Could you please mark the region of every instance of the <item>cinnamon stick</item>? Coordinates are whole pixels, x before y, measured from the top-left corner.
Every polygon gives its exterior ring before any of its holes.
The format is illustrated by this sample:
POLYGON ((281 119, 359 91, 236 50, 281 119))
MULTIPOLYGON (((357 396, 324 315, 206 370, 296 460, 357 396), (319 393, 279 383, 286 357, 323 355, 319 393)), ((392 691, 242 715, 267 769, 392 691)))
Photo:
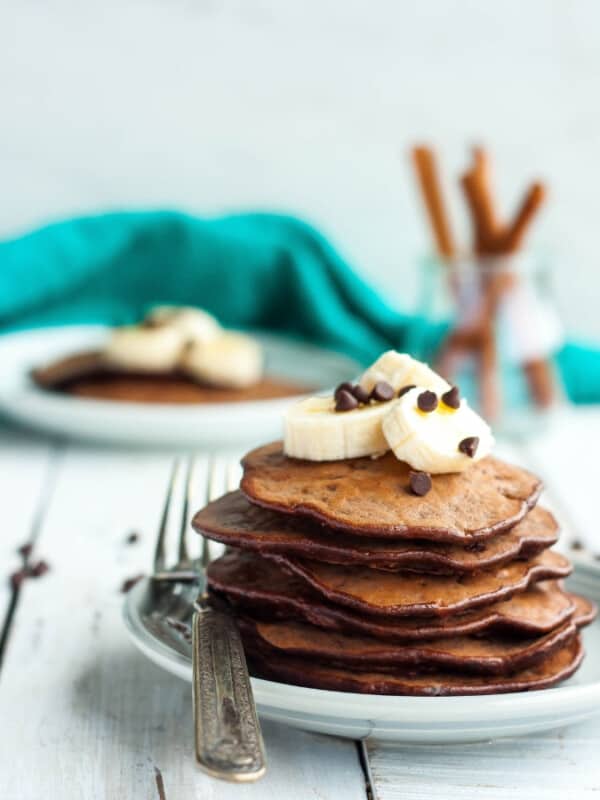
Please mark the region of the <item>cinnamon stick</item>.
POLYGON ((518 250, 522 245, 526 233, 532 221, 546 198, 547 192, 544 184, 537 182, 532 184, 524 196, 520 206, 512 222, 503 238, 501 252, 511 254, 518 250))
POLYGON ((540 358, 535 360, 529 361, 523 364, 523 368, 532 398, 537 405, 542 408, 547 408, 552 405, 555 398, 555 384, 551 366, 547 359, 540 358))
POLYGON ((478 175, 475 171, 469 171, 461 177, 460 182, 471 214, 473 229, 473 247, 477 255, 484 255, 487 251, 487 244, 493 234, 490 226, 490 222, 488 212, 488 206, 478 175))
POLYGON ((415 146, 412 152, 413 160, 421 191, 433 232, 436 246, 439 256, 445 261, 452 261, 456 255, 456 246, 451 232, 447 210, 444 202, 440 178, 435 156, 433 150, 426 146, 415 146))
MULTIPOLYGON (((504 235, 502 248, 505 253, 511 254, 519 250, 532 221, 546 198, 546 187, 541 183, 534 183, 529 188, 524 197, 512 223, 504 235)), ((538 407, 545 408, 549 407, 555 399, 555 385, 551 365, 547 359, 540 358, 527 362, 522 365, 531 396, 538 407)))
POLYGON ((471 214, 474 230, 474 249, 477 255, 490 255, 497 252, 502 230, 495 205, 491 183, 491 167, 489 155, 483 147, 477 146, 473 148, 473 166, 461 177, 461 183, 471 214))
POLYGON ((491 421, 495 420, 499 415, 501 404, 501 396, 498 383, 498 363, 495 332, 492 317, 484 323, 478 350, 479 384, 481 409, 484 417, 491 421))
POLYGON ((482 230, 480 246, 481 253, 490 254, 496 252, 502 231, 502 225, 499 219, 494 199, 494 193, 492 187, 491 160, 487 151, 482 146, 474 146, 473 151, 473 170, 482 223, 482 230))

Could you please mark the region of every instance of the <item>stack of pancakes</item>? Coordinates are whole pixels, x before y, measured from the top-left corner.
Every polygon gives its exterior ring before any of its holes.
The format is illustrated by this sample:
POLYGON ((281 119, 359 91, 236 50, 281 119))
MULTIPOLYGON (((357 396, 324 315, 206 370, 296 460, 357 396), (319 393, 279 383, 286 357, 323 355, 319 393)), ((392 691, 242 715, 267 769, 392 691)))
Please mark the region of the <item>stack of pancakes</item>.
POLYGON ((194 528, 208 538, 227 544, 227 552, 208 567, 208 582, 214 597, 226 600, 234 609, 253 671, 258 676, 318 688, 372 693, 424 695, 477 694, 546 688, 572 675, 584 657, 579 629, 594 618, 594 604, 564 590, 561 581, 572 570, 567 558, 549 549, 558 539, 558 527, 550 512, 535 506, 542 484, 531 473, 488 456, 461 473, 434 475, 432 490, 421 498, 409 489, 409 467, 389 453, 381 457, 324 462, 303 461, 286 457, 279 442, 249 452, 243 461, 244 475, 240 489, 213 502, 195 516, 194 528))

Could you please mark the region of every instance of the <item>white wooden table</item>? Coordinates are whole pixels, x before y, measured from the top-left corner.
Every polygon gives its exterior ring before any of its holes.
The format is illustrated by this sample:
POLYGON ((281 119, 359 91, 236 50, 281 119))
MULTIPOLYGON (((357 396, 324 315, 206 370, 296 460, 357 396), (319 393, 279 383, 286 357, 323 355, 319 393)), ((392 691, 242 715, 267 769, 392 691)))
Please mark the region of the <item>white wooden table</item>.
MULTIPOLYGON (((449 798, 551 798, 600 796, 600 719, 542 736, 465 746, 394 746, 346 741, 302 732, 267 722, 263 723, 269 764, 267 777, 257 784, 238 787, 211 780, 195 768, 192 750, 191 688, 146 661, 130 644, 121 621, 122 580, 149 568, 154 537, 173 454, 64 443, 0 427, 1 566, 0 595, 0 800, 146 800, 175 800, 223 798, 362 800, 370 795, 380 800, 449 798), (20 589, 11 590, 7 576, 21 564, 17 548, 28 541, 33 545, 32 560, 45 559, 52 568, 45 576, 25 581, 20 589), (125 541, 131 530, 140 533, 136 544, 125 541)), ((575 411, 541 440, 521 449, 515 456, 544 476, 549 488, 548 499, 571 535, 600 544, 596 523, 596 452, 600 443, 600 410, 575 411), (575 466, 588 453, 588 473, 584 481, 575 466)), ((224 472, 215 493, 237 479, 235 472, 224 472)))

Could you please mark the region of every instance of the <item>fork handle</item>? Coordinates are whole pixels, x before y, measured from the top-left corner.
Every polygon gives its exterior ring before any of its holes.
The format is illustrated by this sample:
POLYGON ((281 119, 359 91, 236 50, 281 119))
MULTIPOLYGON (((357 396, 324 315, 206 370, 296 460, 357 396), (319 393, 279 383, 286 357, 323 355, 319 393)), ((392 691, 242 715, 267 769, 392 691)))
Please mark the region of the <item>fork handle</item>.
POLYGON ((195 612, 192 624, 194 722, 196 759, 203 770, 215 777, 235 782, 246 782, 256 780, 264 774, 266 768, 264 747, 240 634, 233 618, 228 614, 209 607, 195 612))

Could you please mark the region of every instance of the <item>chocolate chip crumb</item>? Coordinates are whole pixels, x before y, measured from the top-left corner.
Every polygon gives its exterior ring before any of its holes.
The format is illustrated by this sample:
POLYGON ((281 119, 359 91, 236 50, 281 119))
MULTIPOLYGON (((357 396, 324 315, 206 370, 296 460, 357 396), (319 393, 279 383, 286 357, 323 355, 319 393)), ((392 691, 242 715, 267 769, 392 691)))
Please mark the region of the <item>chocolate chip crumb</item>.
POLYGON ((574 539, 571 543, 571 549, 576 551, 580 551, 585 549, 582 541, 578 539, 574 539))
POLYGON ((459 451, 471 458, 473 458, 477 450, 479 443, 479 437, 467 437, 460 442, 458 446, 459 451))
POLYGON ((34 578, 40 577, 47 573, 50 569, 48 563, 42 560, 37 562, 30 568, 29 573, 34 578))
POLYGON ((353 389, 353 385, 349 382, 344 382, 339 384, 336 388, 334 392, 334 398, 337 400, 339 394, 344 391, 351 393, 353 389))
POLYGON ((359 383, 352 388, 352 393, 358 402, 362 404, 368 404, 370 397, 369 393, 359 383))
POLYGON ((416 388, 416 385, 406 385, 399 390, 397 396, 399 398, 403 396, 409 391, 414 388, 416 388))
POLYGON ((10 584, 14 590, 18 589, 22 584, 24 580, 28 577, 28 572, 25 568, 21 568, 10 575, 10 584))
POLYGON ((372 389, 370 397, 377 402, 386 402, 390 400, 394 397, 394 390, 390 384, 384 381, 378 381, 372 389))
POLYGON ((412 493, 418 496, 423 496, 427 494, 432 487, 432 482, 431 477, 428 473, 424 472, 410 471, 409 476, 410 490, 411 488, 412 493))
POLYGON ((441 398, 445 405, 453 409, 458 409, 460 406, 460 394, 459 390, 457 386, 453 386, 452 388, 443 394, 441 398))
POLYGON ((484 542, 475 541, 464 546, 464 550, 468 552, 482 552, 486 550, 487 546, 484 542))
POLYGON ((346 412, 357 408, 359 404, 358 401, 350 391, 343 389, 336 395, 336 401, 335 410, 339 412, 346 412))
POLYGON ((30 543, 25 543, 18 548, 18 552, 25 560, 30 556, 34 546, 30 543))
POLYGON ((169 626, 181 634, 186 641, 191 641, 192 635, 190 626, 185 623, 171 617, 166 617, 166 621, 169 626))
POLYGON ((144 576, 143 574, 138 574, 138 575, 131 577, 127 579, 122 583, 121 590, 122 593, 126 593, 130 591, 144 576))
POLYGON ((24 580, 28 578, 37 578, 42 576, 48 572, 50 568, 47 562, 41 560, 32 565, 25 565, 10 575, 10 582, 13 589, 17 589, 22 585, 24 580))
POLYGON ((126 544, 130 545, 138 542, 140 538, 140 534, 135 531, 131 531, 127 536, 125 542, 126 540, 126 544))
POLYGON ((433 412, 437 408, 438 404, 438 399, 435 393, 431 391, 427 390, 418 395, 417 402, 418 407, 421 411, 428 412, 433 412))

